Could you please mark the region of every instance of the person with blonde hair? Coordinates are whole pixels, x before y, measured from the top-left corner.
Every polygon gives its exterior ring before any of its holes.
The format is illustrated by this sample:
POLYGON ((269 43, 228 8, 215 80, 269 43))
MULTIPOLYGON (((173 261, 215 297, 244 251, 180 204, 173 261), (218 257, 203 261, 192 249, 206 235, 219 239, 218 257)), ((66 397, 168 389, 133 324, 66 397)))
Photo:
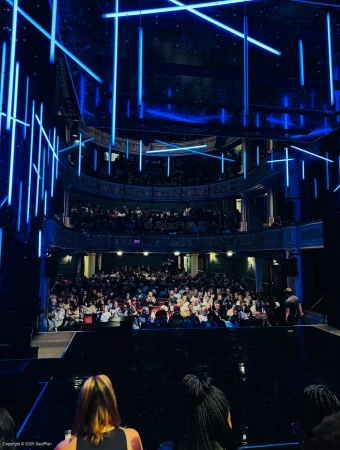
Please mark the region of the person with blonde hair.
POLYGON ((97 448, 100 450, 142 450, 142 445, 140 437, 136 430, 127 428, 122 428, 120 415, 118 410, 116 397, 111 382, 107 376, 103 375, 98 375, 87 379, 82 388, 78 398, 77 409, 74 420, 71 437, 59 443, 54 450, 88 450, 97 448))

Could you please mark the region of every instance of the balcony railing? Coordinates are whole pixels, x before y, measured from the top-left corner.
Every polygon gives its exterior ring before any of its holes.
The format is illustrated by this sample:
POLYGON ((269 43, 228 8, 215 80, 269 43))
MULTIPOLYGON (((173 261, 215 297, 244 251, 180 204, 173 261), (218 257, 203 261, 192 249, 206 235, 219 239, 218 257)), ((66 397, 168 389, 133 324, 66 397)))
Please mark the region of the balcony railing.
POLYGON ((282 227, 274 227, 255 232, 239 233, 232 235, 163 235, 138 235, 134 234, 124 235, 117 235, 90 233, 72 230, 65 227, 53 221, 46 221, 44 228, 44 245, 48 247, 56 247, 78 251, 83 251, 89 249, 96 251, 105 251, 122 250, 131 252, 136 251, 141 247, 145 250, 152 252, 167 252, 169 248, 174 251, 189 252, 197 251, 206 252, 219 252, 225 249, 236 251, 290 250, 295 249, 323 248, 323 222, 316 222, 305 224, 282 227))

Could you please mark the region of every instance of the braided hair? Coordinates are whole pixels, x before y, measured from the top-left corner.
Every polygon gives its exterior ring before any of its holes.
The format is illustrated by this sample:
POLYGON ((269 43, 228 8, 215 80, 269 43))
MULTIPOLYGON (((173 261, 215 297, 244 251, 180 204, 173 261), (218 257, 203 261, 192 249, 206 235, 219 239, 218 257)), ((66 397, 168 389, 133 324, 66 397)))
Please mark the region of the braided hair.
POLYGON ((228 416, 230 412, 230 407, 225 395, 221 390, 212 385, 212 380, 208 377, 199 377, 191 374, 184 377, 183 383, 187 396, 187 416, 185 424, 185 428, 179 442, 174 448, 181 450, 215 450, 219 449, 232 450, 236 448, 232 438, 231 429, 227 421, 228 416))
POLYGON ((303 413, 301 423, 303 430, 307 435, 311 435, 314 427, 321 423, 324 418, 325 417, 340 411, 340 404, 338 398, 324 385, 313 384, 308 386, 304 389, 303 406, 303 413))

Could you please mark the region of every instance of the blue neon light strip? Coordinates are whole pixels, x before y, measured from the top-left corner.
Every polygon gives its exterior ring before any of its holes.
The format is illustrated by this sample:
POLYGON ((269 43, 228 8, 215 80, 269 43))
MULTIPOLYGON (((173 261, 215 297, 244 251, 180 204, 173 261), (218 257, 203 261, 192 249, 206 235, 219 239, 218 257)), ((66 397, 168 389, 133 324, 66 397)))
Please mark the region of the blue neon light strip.
POLYGON ((3 234, 3 230, 0 226, 0 268, 1 268, 2 252, 2 246, 3 234))
MULTIPOLYGON (((79 144, 78 143, 73 145, 58 151, 58 155, 59 154, 63 152, 67 151, 73 148, 78 147, 79 144)), ((96 138, 91 138, 89 139, 88 139, 84 141, 83 142, 84 145, 86 143, 92 141, 96 138)))
POLYGON ((126 117, 129 118, 130 118, 130 108, 131 110, 130 105, 130 100, 127 100, 127 106, 126 117))
POLYGON ((289 163, 288 150, 288 146, 285 150, 286 158, 286 186, 288 189, 289 185, 289 163))
POLYGON ((130 159, 129 158, 129 140, 130 139, 126 138, 126 160, 130 159))
POLYGON ((273 159, 274 161, 273 156, 273 149, 271 149, 271 168, 272 170, 274 168, 273 163, 273 159))
MULTIPOLYGON (((84 64, 62 44, 56 40, 54 44, 58 47, 84 70, 90 74, 94 79, 100 83, 103 83, 103 80, 97 75, 88 67, 84 64)), ((19 7, 18 8, 18 12, 27 20, 49 39, 51 40, 51 35, 32 18, 19 7)), ((14 2, 11 0, 6 0, 9 4, 13 6, 14 2)))
POLYGON ((247 150, 245 147, 243 150, 243 170, 244 180, 246 180, 247 176, 247 150))
POLYGON ((42 248, 42 232, 43 231, 39 230, 38 237, 38 257, 41 258, 42 250, 41 252, 42 248))
POLYGON ((334 90, 333 69, 333 65, 332 46, 331 25, 331 17, 330 13, 327 13, 327 28, 328 48, 329 69, 330 94, 330 104, 333 105, 334 103, 334 90))
POLYGON ((293 442, 291 443, 286 443, 274 444, 262 445, 254 446, 240 447, 239 450, 246 449, 259 449, 266 448, 270 447, 270 448, 274 447, 278 447, 293 446, 298 446, 298 442, 293 442))
POLYGON ((222 125, 224 125, 226 120, 226 112, 224 108, 222 108, 221 111, 221 121, 222 125))
POLYGON ((224 174, 224 169, 225 171, 224 166, 224 153, 222 153, 221 156, 221 173, 224 174))
MULTIPOLYGON (((193 153, 201 155, 208 157, 211 157, 217 159, 222 159, 221 157, 202 152, 197 151, 193 150, 194 148, 207 147, 207 145, 200 146, 196 146, 185 148, 180 147, 172 144, 168 144, 164 142, 156 140, 155 141, 155 142, 175 148, 174 150, 170 150, 148 151, 145 153, 158 153, 178 151, 182 151, 184 150, 193 153)), ((225 161, 235 162, 236 161, 228 158, 224 158, 225 161)))
MULTIPOLYGON (((8 204, 10 207, 12 202, 13 184, 14 167, 15 161, 15 151, 16 129, 16 121, 14 121, 12 128, 11 142, 10 159, 9 177, 8 194, 8 204)), ((19 64, 17 61, 15 69, 15 78, 14 93, 13 116, 15 120, 17 112, 18 94, 18 90, 19 68, 19 64)))
MULTIPOLYGON (((58 178, 58 172, 59 164, 59 160, 57 157, 56 161, 55 176, 56 181, 58 178)), ((59 147, 59 136, 57 136, 57 142, 56 152, 58 155, 59 147)))
POLYGON ((97 151, 98 150, 94 149, 94 170, 96 173, 97 169, 97 151))
POLYGON ((302 180, 305 180, 305 162, 306 161, 302 160, 302 180))
POLYGON ((142 156, 143 144, 141 139, 139 142, 139 170, 141 173, 142 169, 142 156))
POLYGON ((26 218, 26 222, 28 225, 30 218, 30 214, 31 192, 32 175, 33 153, 33 148, 34 132, 34 128, 35 106, 35 102, 33 99, 32 104, 32 109, 31 126, 30 147, 29 169, 28 191, 27 207, 26 218))
POLYGON ((38 123, 41 128, 43 134, 55 158, 58 159, 57 155, 49 138, 48 137, 46 132, 43 126, 41 121, 37 115, 35 115, 36 119, 38 123))
MULTIPOLYGON (((326 190, 329 190, 330 189, 329 178, 329 163, 328 161, 327 159, 326 163, 326 190)), ((326 152, 326 158, 328 159, 328 155, 329 156, 328 152, 326 152)))
MULTIPOLYGON (((25 126, 26 127, 30 127, 30 124, 26 122, 20 120, 16 118, 11 117, 11 121, 12 120, 15 122, 25 126)), ((0 112, 0 116, 2 116, 7 117, 7 114, 3 113, 5 112, 0 112)))
POLYGON ((256 113, 256 127, 259 128, 260 126, 260 118, 259 113, 256 113))
POLYGON ((247 41, 248 33, 248 23, 247 16, 244 16, 244 37, 245 35, 244 42, 244 115, 243 126, 247 126, 248 122, 249 108, 249 92, 248 65, 248 39, 247 41))
POLYGON ((257 145, 257 150, 256 148, 257 152, 256 157, 256 163, 258 167, 260 163, 260 147, 261 146, 257 145))
POLYGON ((45 189, 44 202, 44 216, 48 215, 47 214, 47 192, 45 189))
POLYGON ((300 86, 304 86, 305 82, 304 73, 304 61, 303 46, 303 42, 301 38, 299 41, 299 55, 300 73, 300 86))
POLYGON ((338 157, 338 178, 340 184, 340 154, 338 157))
POLYGON ((80 111, 81 115, 83 115, 85 100, 85 77, 82 75, 81 74, 80 81, 80 111))
MULTIPOLYGON (((3 108, 3 102, 4 88, 4 84, 6 72, 6 60, 7 46, 6 42, 3 42, 2 49, 2 60, 1 65, 0 84, 0 112, 2 112, 3 108)), ((1 129, 1 122, 2 122, 0 117, 0 131, 1 129)))
POLYGON ((307 0, 289 0, 295 2, 311 4, 314 5, 327 6, 339 8, 339 4, 335 4, 320 2, 313 1, 307 0))
POLYGON ((143 28, 139 26, 138 54, 138 98, 139 118, 142 119, 143 117, 143 103, 142 99, 143 89, 143 28))
POLYGON ((340 183, 334 190, 334 192, 338 191, 340 187, 340 183))
MULTIPOLYGON (((52 158, 52 162, 51 179, 51 191, 50 193, 52 198, 54 195, 54 185, 55 171, 54 169, 55 161, 59 161, 54 159, 56 158, 52 158)), ((56 129, 54 126, 53 137, 53 147, 55 147, 56 143, 56 129)))
POLYGON ((81 175, 81 166, 82 150, 82 136, 81 132, 79 138, 79 142, 78 159, 78 177, 82 176, 81 175))
POLYGON ((0 203, 0 208, 5 204, 8 199, 8 196, 5 196, 0 203))
POLYGON ((317 180, 318 179, 314 178, 314 196, 316 200, 318 197, 318 191, 317 180))
POLYGON ((253 0, 221 0, 219 1, 209 2, 197 4, 169 7, 149 9, 144 10, 130 11, 123 12, 107 13, 102 15, 103 18, 108 18, 127 17, 145 15, 156 14, 160 14, 170 12, 174 12, 186 10, 189 8, 197 8, 195 9, 204 8, 214 7, 221 6, 231 4, 242 3, 251 1, 253 0))
MULTIPOLYGON (((38 175, 38 169, 36 165, 36 164, 33 163, 32 166, 34 169, 37 175, 38 175)), ((40 179, 41 179, 40 175, 39 178, 40 179)))
MULTIPOLYGON (((25 118, 24 120, 26 124, 27 122, 28 110, 28 106, 29 88, 29 78, 27 75, 26 82, 26 89, 25 106, 25 118)), ((26 140, 26 136, 27 134, 26 132, 27 128, 25 125, 24 132, 24 140, 26 140)))
MULTIPOLYGON (((118 71, 118 33, 119 27, 118 18, 115 18, 114 23, 113 51, 113 67, 112 90, 112 102, 111 125, 111 145, 115 147, 116 135, 116 123, 117 93, 118 71)), ((115 0, 115 11, 118 12, 119 8, 119 0, 115 0)))
POLYGON ((17 434, 16 437, 17 441, 19 439, 22 432, 27 424, 35 409, 39 402, 47 387, 49 383, 47 382, 42 382, 38 384, 44 384, 44 385, 41 391, 33 405, 30 411, 26 417, 17 434))
POLYGON ((17 230, 19 233, 21 229, 21 220, 22 202, 22 181, 20 181, 19 194, 19 198, 18 213, 17 230))
POLYGON ((300 148, 293 145, 290 145, 290 147, 294 149, 311 155, 323 160, 333 163, 335 161, 333 161, 329 159, 313 153, 306 150, 300 148))
POLYGON ((12 25, 11 42, 10 63, 8 95, 6 125, 6 129, 9 130, 11 125, 11 116, 13 115, 12 110, 14 78, 14 74, 16 53, 17 30, 18 8, 18 0, 14 0, 13 2, 12 25))
POLYGON ((111 174, 111 156, 112 152, 111 148, 112 149, 111 145, 109 146, 108 159, 108 176, 112 175, 111 174))
MULTIPOLYGON (((232 34, 243 39, 244 39, 244 34, 206 15, 196 10, 189 6, 185 5, 181 2, 177 0, 169 0, 170 2, 179 6, 186 6, 187 11, 201 18, 206 21, 211 23, 218 27, 219 27, 232 34)), ((278 56, 281 56, 281 52, 259 41, 248 36, 247 41, 253 44, 278 56)))
MULTIPOLYGON (((286 162, 287 160, 287 159, 281 159, 277 160, 274 160, 266 161, 266 163, 271 163, 269 164, 275 163, 286 162)), ((289 158, 288 157, 288 161, 291 161, 295 159, 293 158, 289 158)))
POLYGON ((45 182, 45 175, 46 157, 46 147, 43 147, 42 165, 42 175, 41 192, 41 199, 43 202, 44 198, 45 182))
POLYGON ((57 8, 58 0, 53 0, 52 13, 52 18, 51 33, 50 52, 50 63, 52 64, 54 63, 55 55, 55 38, 56 32, 57 12, 57 8))
POLYGON ((39 216, 38 215, 39 199, 39 185, 40 173, 41 155, 42 135, 42 131, 43 111, 43 105, 41 102, 40 107, 40 118, 39 123, 38 121, 40 127, 39 130, 39 135, 38 156, 38 164, 37 173, 36 192, 35 213, 35 217, 39 216))
POLYGON ((168 155, 167 162, 167 177, 171 176, 170 175, 170 155, 168 155))

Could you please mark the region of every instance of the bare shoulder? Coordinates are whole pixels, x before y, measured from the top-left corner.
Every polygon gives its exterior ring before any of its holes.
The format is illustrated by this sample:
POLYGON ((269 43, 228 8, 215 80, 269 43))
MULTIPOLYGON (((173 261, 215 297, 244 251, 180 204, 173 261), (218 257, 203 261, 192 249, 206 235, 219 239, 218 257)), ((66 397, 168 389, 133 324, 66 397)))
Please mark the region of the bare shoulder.
POLYGON ((63 441, 60 442, 55 448, 55 450, 76 450, 77 438, 72 438, 74 439, 67 439, 63 441))
MULTIPOLYGON (((129 428, 124 428, 124 430, 126 437, 128 446, 128 450, 141 450, 143 449, 141 439, 139 434, 136 430, 129 428)), ((66 449, 62 449, 60 450, 64 450, 66 449)))

